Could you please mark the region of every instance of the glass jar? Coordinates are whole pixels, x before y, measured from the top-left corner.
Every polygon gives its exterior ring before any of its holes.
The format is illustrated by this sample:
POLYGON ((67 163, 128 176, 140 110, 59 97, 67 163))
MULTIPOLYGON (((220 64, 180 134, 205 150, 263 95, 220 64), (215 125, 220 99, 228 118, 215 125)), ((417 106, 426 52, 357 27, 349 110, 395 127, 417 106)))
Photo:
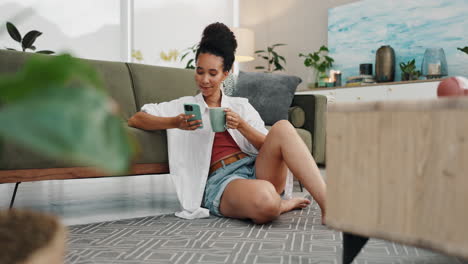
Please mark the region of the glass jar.
POLYGON ((423 59, 421 72, 424 77, 425 75, 427 79, 434 79, 443 77, 448 75, 448 70, 446 58, 444 50, 441 48, 428 48, 425 52, 423 59))

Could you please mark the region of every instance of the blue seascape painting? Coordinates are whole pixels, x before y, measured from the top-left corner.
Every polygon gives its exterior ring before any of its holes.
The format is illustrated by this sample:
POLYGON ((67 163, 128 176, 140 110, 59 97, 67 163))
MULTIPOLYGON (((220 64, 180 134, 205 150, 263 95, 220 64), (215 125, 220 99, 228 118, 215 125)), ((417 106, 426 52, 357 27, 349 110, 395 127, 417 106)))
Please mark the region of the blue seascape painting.
POLYGON ((380 46, 389 45, 394 49, 396 57, 395 76, 396 81, 402 80, 399 66, 399 62, 406 62, 414 58, 419 71, 426 48, 443 48, 446 56, 449 76, 463 76, 468 77, 468 55, 456 49, 468 46, 468 0, 395 0, 391 1, 373 0, 364 0, 335 8, 329 10, 328 37, 328 46, 330 50, 330 56, 335 59, 333 69, 342 71, 343 82, 346 82, 346 77, 359 75, 359 64, 366 63, 372 63, 374 67, 373 73, 375 74, 375 58, 376 52, 380 46))

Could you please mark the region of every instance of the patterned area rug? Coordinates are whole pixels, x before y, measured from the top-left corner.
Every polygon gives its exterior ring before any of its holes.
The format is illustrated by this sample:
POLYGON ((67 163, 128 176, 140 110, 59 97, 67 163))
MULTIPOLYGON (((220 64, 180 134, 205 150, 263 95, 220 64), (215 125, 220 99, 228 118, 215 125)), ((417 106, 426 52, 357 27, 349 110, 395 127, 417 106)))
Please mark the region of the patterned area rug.
MULTIPOLYGON (((216 217, 197 220, 183 220, 171 215, 157 216, 73 226, 69 228, 70 232, 69 247, 66 263, 80 264, 91 263, 179 263, 269 263, 341 263, 342 235, 320 224, 320 212, 316 204, 308 208, 283 214, 278 220, 266 225, 256 225, 250 222, 216 217)), ((465 263, 455 258, 416 248, 375 239, 371 239, 353 263, 412 263, 416 264, 465 263)))

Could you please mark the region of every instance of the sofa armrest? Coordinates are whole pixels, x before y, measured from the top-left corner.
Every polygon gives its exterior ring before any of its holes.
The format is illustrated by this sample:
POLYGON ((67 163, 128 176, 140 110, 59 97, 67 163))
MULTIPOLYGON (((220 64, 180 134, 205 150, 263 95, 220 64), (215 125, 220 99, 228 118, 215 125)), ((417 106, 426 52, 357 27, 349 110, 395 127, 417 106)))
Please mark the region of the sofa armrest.
POLYGON ((327 97, 323 95, 317 95, 309 94, 307 95, 295 95, 293 99, 292 106, 298 106, 302 108, 305 112, 305 122, 303 128, 311 132, 312 136, 312 154, 316 162, 320 164, 325 164, 325 157, 326 123, 327 101, 327 97))

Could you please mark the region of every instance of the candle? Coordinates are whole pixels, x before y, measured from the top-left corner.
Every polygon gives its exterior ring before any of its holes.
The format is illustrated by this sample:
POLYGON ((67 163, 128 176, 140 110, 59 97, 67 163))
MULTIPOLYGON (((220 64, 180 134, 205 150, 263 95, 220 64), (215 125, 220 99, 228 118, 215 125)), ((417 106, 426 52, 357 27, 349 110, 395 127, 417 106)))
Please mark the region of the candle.
POLYGON ((336 70, 330 70, 330 75, 329 82, 335 83, 334 84, 333 86, 341 86, 341 72, 336 70))
POLYGON ((428 64, 428 75, 440 75, 441 73, 441 65, 437 63, 438 64, 428 64))
POLYGON ((335 82, 335 77, 336 71, 334 70, 330 70, 330 76, 329 81, 331 82, 335 82))
POLYGON ((340 71, 336 71, 334 76, 335 82, 335 86, 339 86, 343 85, 341 83, 341 73, 340 71))

